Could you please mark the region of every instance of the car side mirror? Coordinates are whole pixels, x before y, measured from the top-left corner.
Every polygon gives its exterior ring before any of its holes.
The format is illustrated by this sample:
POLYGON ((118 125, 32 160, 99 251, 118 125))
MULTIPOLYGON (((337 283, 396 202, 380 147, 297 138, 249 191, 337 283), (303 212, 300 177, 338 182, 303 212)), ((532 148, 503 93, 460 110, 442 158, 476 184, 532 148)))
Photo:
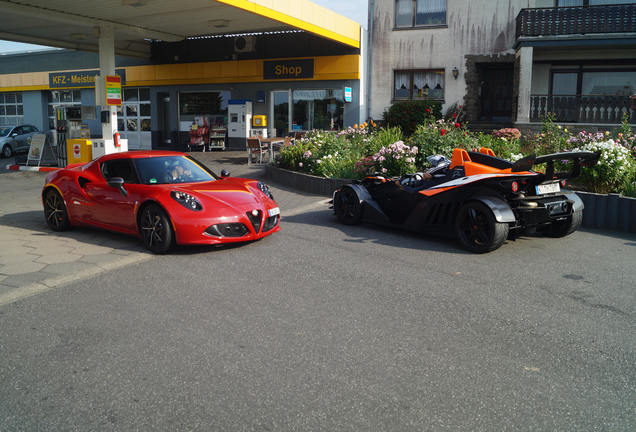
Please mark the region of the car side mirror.
POLYGON ((128 193, 125 189, 123 185, 125 183, 123 178, 119 177, 108 178, 107 183, 109 186, 119 190, 125 198, 126 197, 128 196, 128 193))
POLYGON ((18 136, 18 133, 15 132, 11 134, 10 137, 14 138, 18 136))
POLYGON ((223 177, 228 177, 230 176, 230 172, 224 169, 225 170, 222 170, 220 174, 222 178, 223 177))

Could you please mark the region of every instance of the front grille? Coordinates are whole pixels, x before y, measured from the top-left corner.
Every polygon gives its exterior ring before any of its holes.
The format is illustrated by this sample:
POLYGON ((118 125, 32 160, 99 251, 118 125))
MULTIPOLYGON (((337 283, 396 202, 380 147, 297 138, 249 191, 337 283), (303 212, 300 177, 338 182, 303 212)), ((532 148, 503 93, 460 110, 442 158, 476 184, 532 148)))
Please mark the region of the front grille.
POLYGON ((280 215, 276 215, 266 218, 265 222, 263 226, 263 232, 266 232, 274 228, 278 224, 279 218, 280 215))
POLYGON ((258 210, 257 211, 257 216, 253 215, 251 211, 246 213, 246 214, 253 226, 255 233, 259 233, 261 227, 262 221, 262 211, 258 210))
POLYGON ((242 223, 227 223, 225 224, 219 224, 211 226, 207 229, 204 234, 216 237, 241 237, 249 233, 248 228, 242 223))

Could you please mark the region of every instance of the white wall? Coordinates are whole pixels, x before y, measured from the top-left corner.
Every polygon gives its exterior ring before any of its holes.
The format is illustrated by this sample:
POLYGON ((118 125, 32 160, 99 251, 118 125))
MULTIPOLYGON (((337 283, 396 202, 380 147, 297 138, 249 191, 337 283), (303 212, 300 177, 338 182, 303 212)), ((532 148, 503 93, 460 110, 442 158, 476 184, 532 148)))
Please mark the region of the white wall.
POLYGON ((488 55, 498 53, 513 53, 512 47, 515 39, 515 20, 520 9, 534 6, 532 0, 447 0, 447 26, 442 28, 424 28, 393 31, 395 15, 395 0, 374 0, 373 20, 372 49, 371 98, 370 115, 376 119, 382 118, 382 113, 392 104, 394 70, 411 69, 445 69, 445 108, 454 103, 462 103, 466 90, 466 83, 464 79, 465 55, 488 55), (457 80, 453 79, 451 71, 456 66, 460 72, 457 80))
POLYGON ((466 83, 464 79, 465 60, 464 56, 469 54, 484 55, 499 53, 513 53, 512 46, 515 39, 515 19, 520 10, 531 6, 532 0, 447 0, 446 11, 447 27, 400 30, 393 30, 395 15, 395 0, 374 0, 372 41, 373 57, 371 88, 372 95, 370 113, 373 118, 382 118, 382 112, 391 106, 393 94, 393 71, 403 69, 444 69, 446 86, 444 109, 455 103, 461 103, 466 91, 466 83), (454 66, 460 70, 458 80, 453 79, 452 72, 454 66))

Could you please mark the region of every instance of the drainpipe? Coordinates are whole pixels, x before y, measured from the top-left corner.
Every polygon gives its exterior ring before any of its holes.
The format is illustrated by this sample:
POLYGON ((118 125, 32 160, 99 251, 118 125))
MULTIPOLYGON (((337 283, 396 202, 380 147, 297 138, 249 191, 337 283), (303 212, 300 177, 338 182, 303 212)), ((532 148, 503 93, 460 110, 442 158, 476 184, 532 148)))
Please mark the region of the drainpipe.
POLYGON ((367 43, 367 56, 366 61, 367 65, 366 90, 366 117, 364 121, 371 116, 371 110, 372 94, 371 90, 372 80, 372 74, 373 42, 372 44, 374 27, 374 6, 375 0, 368 0, 368 20, 367 43))

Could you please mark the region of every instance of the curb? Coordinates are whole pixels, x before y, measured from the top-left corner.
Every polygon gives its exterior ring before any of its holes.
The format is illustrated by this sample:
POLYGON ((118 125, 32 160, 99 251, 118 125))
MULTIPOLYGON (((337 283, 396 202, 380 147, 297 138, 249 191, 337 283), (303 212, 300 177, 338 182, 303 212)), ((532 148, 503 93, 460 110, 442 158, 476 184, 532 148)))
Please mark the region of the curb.
POLYGON ((61 169, 58 167, 38 167, 34 166, 14 165, 7 165, 6 168, 7 170, 18 171, 31 171, 46 172, 50 172, 55 171, 61 169))
POLYGON ((141 252, 135 252, 116 261, 107 263, 103 265, 97 265, 91 268, 71 274, 54 276, 48 279, 13 289, 0 295, 0 306, 10 304, 25 298, 34 296, 57 288, 65 285, 99 275, 99 274, 126 266, 143 262, 151 259, 153 255, 141 252))
MULTIPOLYGON (((573 191, 580 197, 584 204, 582 227, 601 229, 632 233, 636 233, 636 198, 619 196, 619 194, 600 194, 578 191, 573 191)), ((353 181, 348 179, 333 179, 320 177, 283 169, 268 164, 265 168, 267 177, 273 181, 304 192, 331 197, 334 190, 353 181)))

